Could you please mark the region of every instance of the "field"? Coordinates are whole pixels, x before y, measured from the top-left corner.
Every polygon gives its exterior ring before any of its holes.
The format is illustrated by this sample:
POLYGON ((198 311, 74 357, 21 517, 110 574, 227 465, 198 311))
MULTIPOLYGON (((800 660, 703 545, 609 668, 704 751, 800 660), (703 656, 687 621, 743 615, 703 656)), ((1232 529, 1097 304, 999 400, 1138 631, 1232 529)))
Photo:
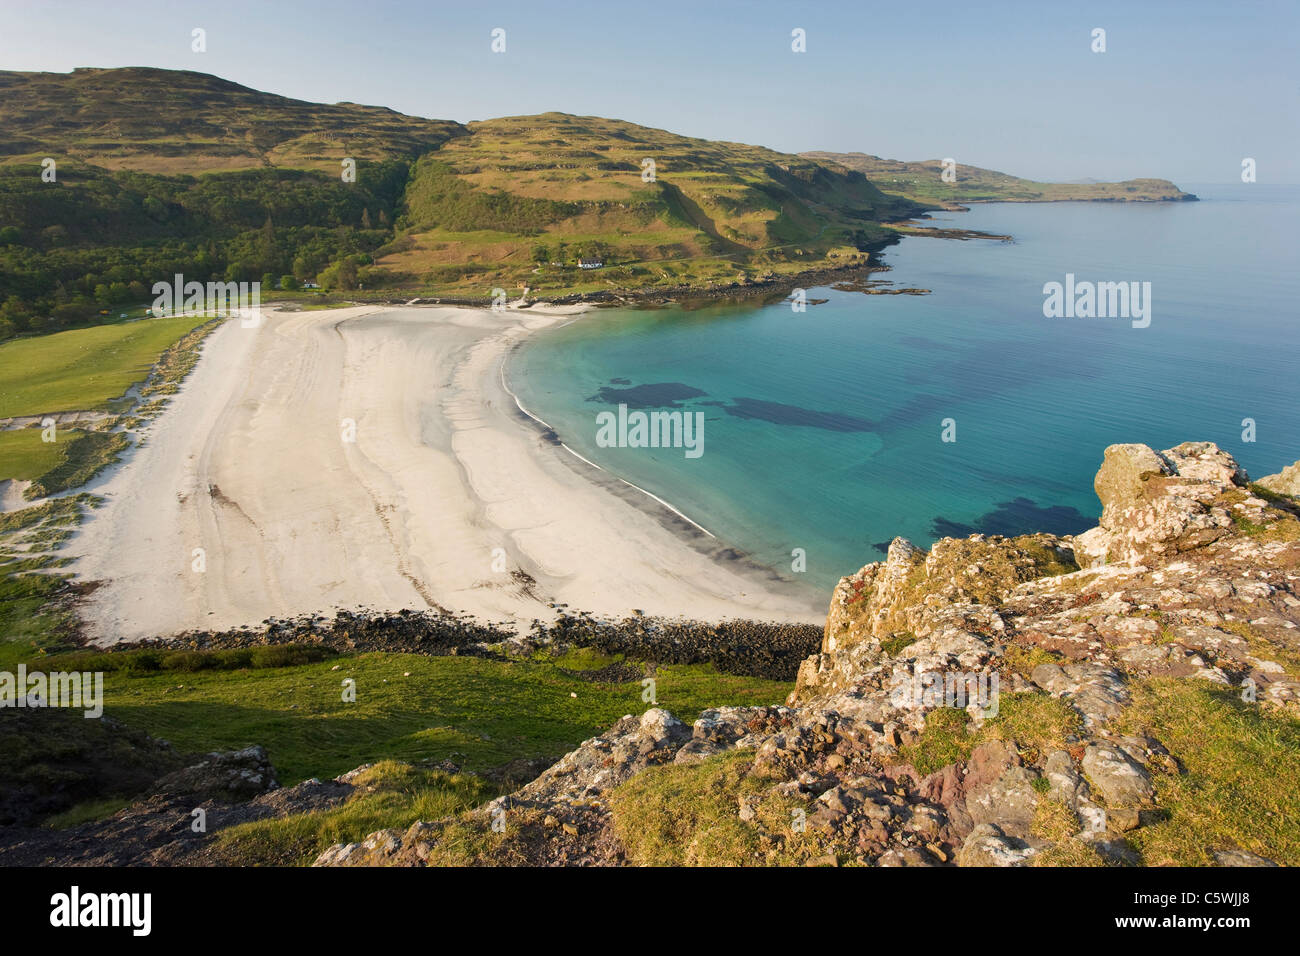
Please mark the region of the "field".
POLYGON ((0 418, 41 415, 107 409, 134 384, 143 380, 161 353, 205 320, 201 317, 180 315, 169 317, 70 330, 47 335, 10 341, 0 346, 0 418))
POLYGON ((65 461, 68 444, 82 433, 75 429, 57 430, 54 443, 42 441, 42 430, 38 427, 0 431, 0 479, 32 480, 53 470, 65 461))

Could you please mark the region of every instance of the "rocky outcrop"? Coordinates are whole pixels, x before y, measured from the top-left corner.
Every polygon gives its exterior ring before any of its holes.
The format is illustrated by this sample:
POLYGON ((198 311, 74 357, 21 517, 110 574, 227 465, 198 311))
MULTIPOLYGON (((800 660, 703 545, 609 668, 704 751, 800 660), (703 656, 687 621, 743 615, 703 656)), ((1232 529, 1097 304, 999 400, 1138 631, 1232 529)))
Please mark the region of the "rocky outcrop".
MULTIPOLYGON (((784 706, 707 709, 689 728, 658 707, 627 718, 584 743, 525 787, 457 820, 417 824, 328 849, 318 865, 421 864, 442 859, 438 850, 454 825, 482 837, 471 863, 618 864, 633 860, 618 819, 620 795, 643 774, 694 773, 736 756, 744 786, 736 791, 736 817, 756 839, 745 860, 886 865, 1022 866, 1049 863, 1133 864, 1142 861, 1129 836, 1162 818, 1159 780, 1183 770, 1164 742, 1126 723, 1139 681, 1172 678, 1241 686, 1259 708, 1300 710, 1300 595, 1300 512, 1280 496, 1257 496, 1233 458, 1210 443, 1187 443, 1160 452, 1137 444, 1108 447, 1095 485, 1103 510, 1099 526, 1077 537, 1044 535, 943 539, 926 552, 896 538, 885 559, 841 580, 834 593, 820 648, 800 664, 796 685, 784 706), (806 813, 806 830, 771 823, 791 809, 806 813)), ((1267 865, 1270 861, 1242 847, 1206 846, 1207 858, 1223 865, 1267 865)), ((717 780, 695 799, 717 799, 717 780)))
POLYGON ((1261 478, 1255 483, 1263 488, 1274 493, 1300 498, 1300 460, 1282 469, 1280 473, 1261 478))
POLYGON ((106 819, 54 831, 45 827, 9 827, 0 831, 0 866, 169 866, 210 864, 208 853, 213 834, 239 823, 326 808, 343 803, 353 788, 341 778, 323 783, 314 779, 289 788, 278 787, 275 770, 262 747, 247 748, 207 754, 200 760, 155 781, 149 791, 106 819))
POLYGON ((210 855, 212 837, 221 830, 249 821, 330 808, 344 802, 353 790, 347 774, 332 781, 309 780, 290 788, 281 788, 266 751, 258 745, 238 751, 210 753, 189 766, 157 779, 146 794, 108 818, 63 829, 13 827, 0 830, 0 866, 70 865, 75 866, 166 866, 220 863, 210 855))

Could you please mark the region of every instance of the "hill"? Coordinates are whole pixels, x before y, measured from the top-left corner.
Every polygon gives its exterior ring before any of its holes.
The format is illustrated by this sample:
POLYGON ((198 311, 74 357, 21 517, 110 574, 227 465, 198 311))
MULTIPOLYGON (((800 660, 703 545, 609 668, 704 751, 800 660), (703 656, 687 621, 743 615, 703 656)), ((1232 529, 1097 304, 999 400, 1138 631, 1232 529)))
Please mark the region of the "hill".
POLYGON ((0 71, 0 162, 66 156, 101 168, 168 174, 192 174, 270 167, 324 170, 337 176, 343 157, 376 160, 418 156, 465 132, 459 123, 408 116, 383 107, 341 103, 326 106, 262 92, 204 73, 146 68, 80 69, 67 74, 0 71))
POLYGON ((487 302, 494 288, 516 289, 524 284, 550 295, 735 287, 865 262, 867 252, 898 237, 879 223, 917 213, 921 205, 883 193, 857 172, 757 147, 692 139, 615 120, 552 114, 462 124, 408 116, 377 106, 307 104, 194 72, 129 68, 77 70, 69 74, 0 72, 0 339, 98 321, 101 315, 147 302, 151 283, 178 272, 200 281, 262 281, 264 297, 311 280, 334 292, 441 296, 487 302), (56 180, 43 181, 39 162, 47 156, 57 160, 56 180), (356 182, 342 181, 340 159, 357 159, 356 182), (602 260, 601 269, 579 269, 583 256, 602 260), (655 177, 642 180, 642 161, 655 161, 655 177))
POLYGON ((470 123, 468 136, 455 139, 416 164, 406 193, 396 249, 378 261, 400 283, 420 282, 478 292, 494 284, 510 289, 524 282, 536 292, 630 289, 660 286, 707 286, 800 272, 853 260, 894 238, 880 223, 921 211, 918 204, 884 194, 859 173, 755 146, 695 139, 616 120, 550 113, 470 123), (576 267, 578 258, 599 259, 604 268, 587 277, 576 267))
POLYGON ((957 163, 955 183, 942 182, 942 161, 938 159, 915 162, 904 162, 856 152, 846 153, 812 151, 799 154, 820 162, 837 164, 862 173, 883 188, 922 202, 937 203, 948 208, 971 202, 1131 201, 1185 201, 1197 199, 1194 195, 1182 191, 1170 181, 1159 179, 1138 179, 1115 183, 1089 181, 1078 183, 1044 183, 1015 177, 1004 173, 957 163))

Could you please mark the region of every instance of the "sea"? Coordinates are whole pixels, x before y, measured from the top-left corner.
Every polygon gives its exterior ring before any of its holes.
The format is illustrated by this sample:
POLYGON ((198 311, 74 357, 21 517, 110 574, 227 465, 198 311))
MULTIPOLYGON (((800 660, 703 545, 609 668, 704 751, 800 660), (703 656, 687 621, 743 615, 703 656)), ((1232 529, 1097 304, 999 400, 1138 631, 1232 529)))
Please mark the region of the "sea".
POLYGON ((1011 241, 910 236, 872 258, 891 269, 872 278, 929 294, 874 295, 810 287, 803 312, 789 303, 598 310, 532 337, 511 357, 506 374, 521 402, 551 425, 572 451, 668 503, 731 549, 778 573, 792 587, 826 592, 839 578, 879 559, 896 535, 925 548, 939 537, 976 533, 1079 532, 1095 524, 1101 509, 1091 485, 1107 445, 1139 441, 1160 450, 1185 441, 1214 441, 1257 478, 1300 459, 1300 186, 1244 184, 1183 186, 1201 201, 1173 203, 996 203, 934 214, 926 225, 1012 236, 1011 241), (679 411, 703 422, 701 453, 689 457, 683 448, 623 447, 600 438, 600 412, 679 411), (1047 317, 1045 286, 1122 281, 1150 294, 1147 316, 1047 317))

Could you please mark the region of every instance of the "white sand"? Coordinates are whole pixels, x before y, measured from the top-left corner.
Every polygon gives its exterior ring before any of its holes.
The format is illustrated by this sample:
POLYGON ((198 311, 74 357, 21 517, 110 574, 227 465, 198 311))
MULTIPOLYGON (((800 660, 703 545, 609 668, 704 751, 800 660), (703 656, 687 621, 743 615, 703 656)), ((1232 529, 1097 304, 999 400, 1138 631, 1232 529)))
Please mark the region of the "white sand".
POLYGON ((230 321, 210 336, 199 364, 129 462, 88 489, 109 498, 70 545, 79 578, 105 582, 88 597, 84 611, 95 639, 105 642, 256 623, 264 619, 363 606, 385 610, 438 607, 488 621, 524 624, 554 616, 547 601, 612 617, 642 609, 648 614, 709 620, 733 618, 822 622, 825 612, 765 575, 723 560, 722 543, 698 533, 631 487, 591 467, 542 437, 504 390, 501 367, 509 348, 525 335, 559 321, 555 312, 383 307, 296 313, 266 312, 258 329, 230 321), (355 420, 355 443, 343 442, 343 419, 355 420), (205 571, 193 571, 196 547, 204 550, 205 571), (518 569, 536 580, 528 587, 510 574, 518 569))

